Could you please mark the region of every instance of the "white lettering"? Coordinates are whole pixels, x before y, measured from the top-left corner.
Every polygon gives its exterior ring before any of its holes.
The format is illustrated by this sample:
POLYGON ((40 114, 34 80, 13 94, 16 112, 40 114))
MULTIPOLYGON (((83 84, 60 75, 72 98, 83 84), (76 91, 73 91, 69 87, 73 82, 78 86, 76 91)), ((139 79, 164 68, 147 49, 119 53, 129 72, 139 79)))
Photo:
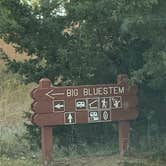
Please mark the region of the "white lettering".
MULTIPOLYGON (((93 96, 100 96, 104 95, 109 96, 107 95, 111 95, 115 94, 113 95, 124 94, 125 92, 125 88, 123 87, 114 86, 112 87, 97 87, 83 88, 82 95, 85 97, 90 96, 88 97, 93 96)), ((68 89, 67 92, 67 96, 70 97, 74 96, 78 96, 78 89, 68 89)))
POLYGON ((66 94, 67 92, 67 97, 73 97, 78 96, 78 89, 67 89, 66 94))
POLYGON ((103 90, 103 94, 106 95, 108 94, 108 88, 104 87, 103 90))
POLYGON ((113 94, 113 91, 114 87, 109 87, 109 91, 110 89, 109 94, 113 94))
POLYGON ((118 94, 118 87, 114 87, 114 94, 118 94))
POLYGON ((102 95, 103 94, 102 91, 104 89, 100 88, 97 88, 97 93, 98 95, 102 95))
POLYGON ((88 92, 89 97, 90 95, 94 95, 95 94, 93 90, 95 90, 93 89, 95 88, 91 89, 89 87, 88 92))
POLYGON ((93 88, 93 93, 90 95, 98 95, 97 88, 93 88))
POLYGON ((84 96, 88 96, 88 89, 86 88, 83 89, 83 94, 84 96))
POLYGON ((120 94, 124 94, 124 87, 119 87, 119 92, 120 94))

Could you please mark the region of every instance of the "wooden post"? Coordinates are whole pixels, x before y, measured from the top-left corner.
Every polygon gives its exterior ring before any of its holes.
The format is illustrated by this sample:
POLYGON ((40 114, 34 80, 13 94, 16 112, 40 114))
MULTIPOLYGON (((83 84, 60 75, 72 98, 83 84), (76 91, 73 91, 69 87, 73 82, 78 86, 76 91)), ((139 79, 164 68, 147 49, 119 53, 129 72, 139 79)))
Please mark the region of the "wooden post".
MULTIPOLYGON (((52 160, 53 142, 52 127, 42 126, 41 129, 41 141, 42 155, 42 159, 45 166, 49 165, 50 161, 52 160)), ((39 83, 39 88, 47 88, 51 87, 51 81, 49 79, 43 78, 45 79, 41 79, 39 83)))
MULTIPOLYGON (((119 146, 120 154, 122 155, 126 154, 124 153, 127 152, 129 146, 129 142, 130 126, 130 122, 128 121, 119 121, 119 146)), ((125 85, 123 86, 128 86, 128 76, 124 74, 120 75, 118 75, 117 79, 117 83, 120 84, 125 85)))
POLYGON ((41 141, 42 151, 42 159, 45 166, 47 166, 50 162, 52 159, 52 155, 53 143, 52 139, 53 141, 52 136, 53 138, 52 133, 52 127, 42 127, 41 130, 41 135, 42 143, 41 141))
POLYGON ((122 156, 128 151, 129 143, 130 126, 130 125, 129 121, 120 121, 119 124, 119 147, 120 153, 122 156))

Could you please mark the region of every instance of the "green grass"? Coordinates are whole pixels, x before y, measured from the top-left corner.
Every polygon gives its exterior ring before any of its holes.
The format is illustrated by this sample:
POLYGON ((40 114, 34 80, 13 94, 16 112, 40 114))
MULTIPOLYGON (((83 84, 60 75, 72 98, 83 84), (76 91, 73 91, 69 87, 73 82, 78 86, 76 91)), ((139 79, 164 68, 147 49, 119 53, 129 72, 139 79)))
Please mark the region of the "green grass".
POLYGON ((1 126, 0 131, 1 135, 0 140, 0 153, 1 155, 5 155, 9 157, 13 157, 22 156, 30 152, 30 147, 26 140, 22 138, 23 133, 24 135, 25 130, 22 126, 15 128, 17 127, 12 126, 8 127, 4 126, 1 126))
POLYGON ((17 158, 13 159, 15 158, 11 158, 4 156, 2 157, 0 157, 0 166, 41 166, 41 162, 35 159, 33 159, 26 157, 20 157, 20 159, 17 158))

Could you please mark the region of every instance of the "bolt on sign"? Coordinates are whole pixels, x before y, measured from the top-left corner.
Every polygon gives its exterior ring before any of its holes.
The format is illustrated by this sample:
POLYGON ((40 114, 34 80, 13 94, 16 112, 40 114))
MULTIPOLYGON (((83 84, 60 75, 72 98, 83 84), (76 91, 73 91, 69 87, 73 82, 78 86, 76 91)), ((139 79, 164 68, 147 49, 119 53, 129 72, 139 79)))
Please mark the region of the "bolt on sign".
POLYGON ((32 110, 34 113, 32 117, 32 122, 42 128, 42 148, 43 160, 47 161, 51 160, 52 138, 52 132, 51 127, 58 125, 66 125, 77 124, 96 123, 118 121, 119 123, 119 141, 120 151, 122 154, 126 151, 128 146, 129 128, 129 121, 137 118, 138 114, 137 109, 136 111, 138 101, 137 98, 137 86, 129 86, 127 82, 128 79, 126 75, 119 75, 117 79, 117 84, 86 85, 84 86, 71 86, 57 87, 51 86, 51 81, 48 79, 41 79, 39 83, 39 87, 32 90, 31 96, 34 100, 31 106, 32 110))

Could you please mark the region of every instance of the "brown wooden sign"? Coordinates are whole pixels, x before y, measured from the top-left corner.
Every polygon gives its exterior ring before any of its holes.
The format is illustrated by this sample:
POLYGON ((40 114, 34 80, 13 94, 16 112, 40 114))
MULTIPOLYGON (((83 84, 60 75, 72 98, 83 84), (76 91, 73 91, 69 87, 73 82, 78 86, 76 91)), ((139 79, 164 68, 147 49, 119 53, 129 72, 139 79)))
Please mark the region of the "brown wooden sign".
MULTIPOLYGON (((117 80, 117 84, 88 85, 84 86, 75 86, 57 87, 51 86, 51 81, 48 79, 41 79, 39 83, 39 87, 31 91, 31 96, 34 100, 31 106, 33 112, 35 113, 32 117, 32 122, 37 125, 43 128, 46 127, 58 125, 85 124, 83 123, 95 123, 115 121, 127 121, 136 119, 138 113, 136 109, 138 104, 137 95, 137 86, 129 86, 127 82, 127 75, 119 75, 117 80)), ((120 129, 122 137, 124 135, 120 129)), ((124 127, 123 124, 121 128, 124 127)), ((126 126, 130 125, 125 125, 126 126)))
POLYGON ((33 117, 33 123, 34 123, 40 126, 68 125, 71 124, 92 123, 113 121, 122 120, 131 120, 136 118, 138 114, 136 110, 137 102, 137 97, 136 95, 137 91, 136 87, 129 87, 126 85, 111 84, 107 85, 83 86, 56 87, 51 87, 51 82, 47 79, 42 79, 39 84, 40 84, 39 88, 32 91, 31 95, 35 102, 32 105, 32 109, 35 113, 33 117), (42 86, 47 85, 49 86, 42 86))

